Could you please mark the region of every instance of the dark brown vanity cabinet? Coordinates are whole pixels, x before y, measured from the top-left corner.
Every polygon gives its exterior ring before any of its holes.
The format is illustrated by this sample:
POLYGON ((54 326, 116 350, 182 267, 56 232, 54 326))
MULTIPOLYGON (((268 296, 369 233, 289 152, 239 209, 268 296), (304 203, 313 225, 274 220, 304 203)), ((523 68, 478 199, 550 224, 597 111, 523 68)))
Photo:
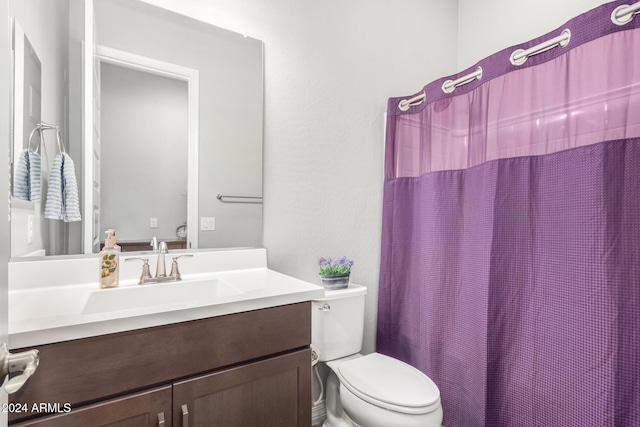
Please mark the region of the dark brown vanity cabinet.
POLYGON ((100 426, 123 427, 170 426, 172 395, 172 389, 170 385, 161 388, 114 399, 80 408, 71 410, 71 412, 45 416, 36 419, 15 424, 21 426, 46 427, 77 427, 100 426))
POLYGON ((310 302, 299 303, 156 327, 40 346, 40 366, 24 387, 9 398, 16 408, 19 404, 28 411, 10 413, 10 425, 51 427, 130 426, 208 426, 240 427, 251 426, 309 426, 311 419, 311 382, 310 349, 311 333, 310 302), (40 413, 29 410, 44 402, 59 414, 40 413), (65 412, 65 404, 70 405, 71 411, 65 412))

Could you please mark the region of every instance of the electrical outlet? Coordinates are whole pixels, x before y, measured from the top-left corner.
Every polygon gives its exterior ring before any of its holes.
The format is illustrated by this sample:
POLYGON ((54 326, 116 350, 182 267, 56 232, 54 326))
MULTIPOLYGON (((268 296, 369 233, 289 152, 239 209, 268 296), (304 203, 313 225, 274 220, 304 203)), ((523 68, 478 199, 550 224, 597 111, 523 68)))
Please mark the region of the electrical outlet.
POLYGON ((215 217, 201 217, 201 231, 214 231, 215 229, 215 217))
POLYGON ((150 228, 157 228, 158 226, 158 219, 154 217, 153 217, 151 218, 150 219, 150 228))

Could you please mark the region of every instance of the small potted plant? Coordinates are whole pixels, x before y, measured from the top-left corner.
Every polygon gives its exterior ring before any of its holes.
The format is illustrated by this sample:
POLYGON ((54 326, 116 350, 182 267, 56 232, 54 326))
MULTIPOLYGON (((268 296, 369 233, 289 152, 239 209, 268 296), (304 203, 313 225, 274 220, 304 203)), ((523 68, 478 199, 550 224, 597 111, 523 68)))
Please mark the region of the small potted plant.
POLYGON ((322 280, 322 286, 330 290, 340 289, 348 287, 351 268, 354 263, 355 262, 344 257, 332 259, 330 258, 320 258, 318 263, 322 280))

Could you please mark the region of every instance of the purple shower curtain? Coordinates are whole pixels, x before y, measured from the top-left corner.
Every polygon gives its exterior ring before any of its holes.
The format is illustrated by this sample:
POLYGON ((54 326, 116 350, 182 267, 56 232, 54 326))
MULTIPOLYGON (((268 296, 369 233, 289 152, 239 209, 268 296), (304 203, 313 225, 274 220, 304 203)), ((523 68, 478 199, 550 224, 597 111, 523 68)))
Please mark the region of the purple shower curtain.
POLYGON ((382 245, 377 342, 378 351, 408 362, 429 375, 440 389, 446 427, 539 427, 640 426, 640 15, 624 26, 611 22, 611 10, 624 3, 617 0, 574 18, 563 27, 540 38, 494 54, 452 79, 483 67, 483 79, 460 87, 447 96, 440 88, 446 77, 424 87, 427 101, 404 112, 397 107, 403 98, 389 99, 386 142, 382 245), (523 66, 512 66, 508 59, 514 48, 528 48, 558 35, 565 27, 571 30, 570 44, 530 57, 523 66))

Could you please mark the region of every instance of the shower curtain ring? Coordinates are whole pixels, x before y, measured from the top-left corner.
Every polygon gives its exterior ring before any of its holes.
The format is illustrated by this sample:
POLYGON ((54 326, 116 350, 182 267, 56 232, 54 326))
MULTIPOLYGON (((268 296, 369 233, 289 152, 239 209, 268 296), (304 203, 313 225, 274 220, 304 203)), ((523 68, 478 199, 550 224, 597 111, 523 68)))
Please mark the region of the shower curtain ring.
POLYGON ((398 105, 398 109, 402 111, 406 111, 412 106, 418 105, 425 101, 426 97, 426 93, 423 91, 422 93, 409 99, 405 99, 400 101, 398 105))

